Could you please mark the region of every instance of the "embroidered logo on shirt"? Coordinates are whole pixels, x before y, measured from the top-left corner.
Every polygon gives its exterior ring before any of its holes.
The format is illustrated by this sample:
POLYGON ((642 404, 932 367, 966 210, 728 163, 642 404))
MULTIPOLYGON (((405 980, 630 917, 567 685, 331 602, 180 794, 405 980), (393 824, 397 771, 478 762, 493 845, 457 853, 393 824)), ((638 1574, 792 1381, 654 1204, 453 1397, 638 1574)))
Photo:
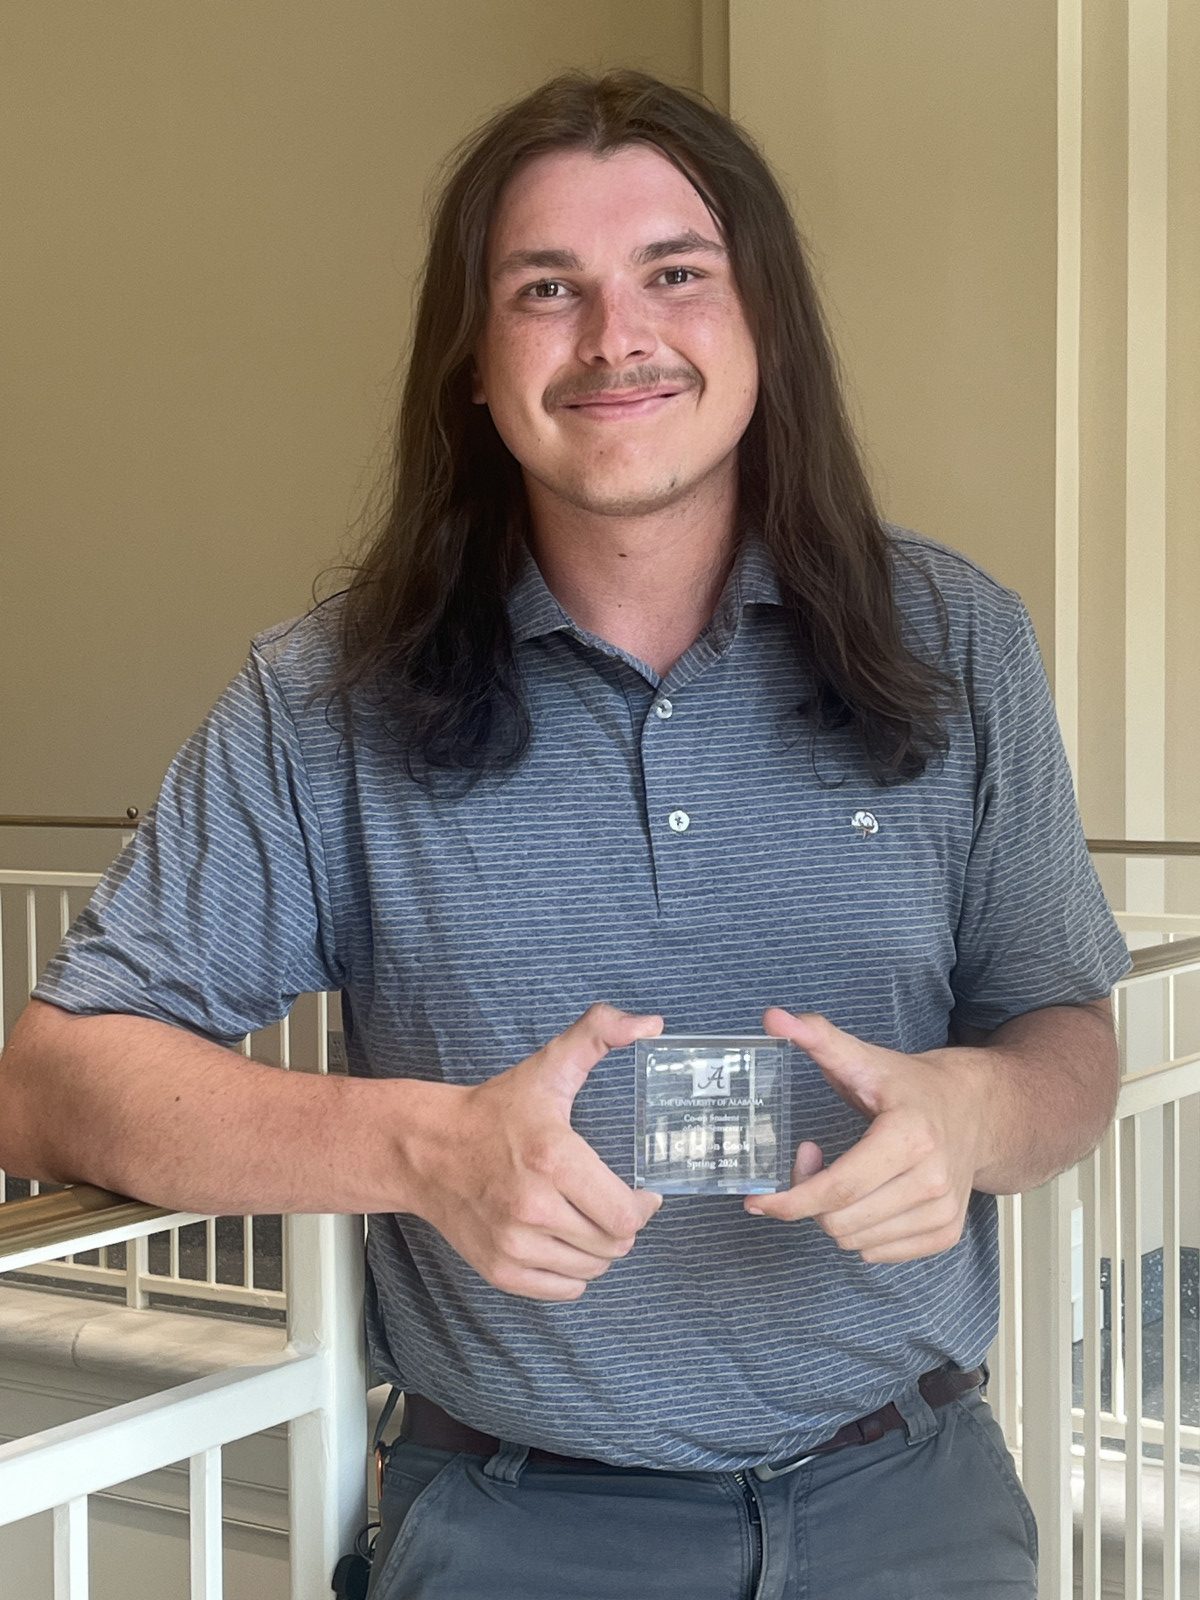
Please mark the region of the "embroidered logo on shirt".
POLYGON ((862 840, 866 840, 878 833, 879 829, 879 824, 876 818, 871 812, 864 810, 857 810, 851 820, 851 824, 862 840))

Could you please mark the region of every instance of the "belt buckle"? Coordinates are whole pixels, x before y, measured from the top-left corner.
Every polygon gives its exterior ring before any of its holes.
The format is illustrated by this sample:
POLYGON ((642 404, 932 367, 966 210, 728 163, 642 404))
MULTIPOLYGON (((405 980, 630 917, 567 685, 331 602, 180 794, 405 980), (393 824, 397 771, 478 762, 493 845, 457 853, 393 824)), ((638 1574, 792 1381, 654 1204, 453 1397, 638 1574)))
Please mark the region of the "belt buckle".
POLYGON ((755 1476, 761 1481, 771 1481, 788 1475, 815 1458, 821 1452, 814 1452, 803 1455, 795 1460, 778 1467, 768 1463, 757 1465, 750 1469, 755 1476))

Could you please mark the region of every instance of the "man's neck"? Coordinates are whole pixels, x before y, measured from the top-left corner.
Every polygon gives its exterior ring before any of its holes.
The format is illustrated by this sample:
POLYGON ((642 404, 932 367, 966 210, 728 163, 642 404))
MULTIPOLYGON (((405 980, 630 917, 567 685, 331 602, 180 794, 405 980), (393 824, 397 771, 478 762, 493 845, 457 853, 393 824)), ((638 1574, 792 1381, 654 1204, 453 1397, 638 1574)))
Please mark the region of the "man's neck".
POLYGON ((531 496, 533 552, 548 588, 578 626, 643 661, 663 677, 705 629, 712 616, 734 560, 736 549, 734 506, 672 508, 649 516, 628 519, 600 516, 555 504, 552 515, 531 496))

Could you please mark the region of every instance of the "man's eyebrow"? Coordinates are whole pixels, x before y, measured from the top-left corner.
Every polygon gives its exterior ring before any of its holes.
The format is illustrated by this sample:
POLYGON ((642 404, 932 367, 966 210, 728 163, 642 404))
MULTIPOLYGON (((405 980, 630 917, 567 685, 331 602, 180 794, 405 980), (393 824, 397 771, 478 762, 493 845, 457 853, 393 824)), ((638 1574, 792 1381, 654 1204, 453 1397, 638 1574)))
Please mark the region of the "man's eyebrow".
POLYGON ((540 269, 563 270, 582 270, 582 264, 576 254, 566 250, 549 248, 545 249, 517 250, 509 254, 495 269, 492 277, 497 278, 519 270, 540 269))
POLYGON ((649 244, 634 254, 635 264, 646 265, 671 256, 693 253, 709 253, 724 257, 727 253, 722 245, 701 235, 692 228, 678 235, 649 244))
MULTIPOLYGON (((584 265, 573 251, 556 248, 545 248, 513 251, 499 263, 492 276, 497 279, 517 271, 541 270, 582 271, 584 265)), ((706 238, 692 228, 677 235, 651 243, 634 252, 632 259, 635 265, 647 265, 672 256, 687 254, 708 253, 723 257, 728 253, 720 243, 706 238)))

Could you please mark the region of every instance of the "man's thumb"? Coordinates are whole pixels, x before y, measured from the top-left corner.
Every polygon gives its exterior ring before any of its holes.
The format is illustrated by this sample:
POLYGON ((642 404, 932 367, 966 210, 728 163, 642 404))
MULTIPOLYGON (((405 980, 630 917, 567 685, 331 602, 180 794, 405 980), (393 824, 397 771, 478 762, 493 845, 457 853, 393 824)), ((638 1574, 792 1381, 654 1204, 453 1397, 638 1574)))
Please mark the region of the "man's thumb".
POLYGON ((793 1165, 792 1178, 793 1184, 797 1184, 821 1171, 824 1164, 822 1148, 813 1141, 802 1141, 798 1146, 793 1165))
POLYGON ((811 1013, 793 1015, 779 1008, 770 1008, 763 1020, 769 1032, 788 1038, 810 1056, 839 1095, 866 1116, 874 1117, 880 1111, 883 1088, 880 1071, 872 1055, 872 1047, 838 1028, 825 1017, 811 1013))
POLYGON ((654 1014, 631 1014, 606 1003, 596 1003, 561 1034, 552 1039, 540 1054, 539 1072, 560 1094, 568 1109, 592 1070, 611 1050, 629 1047, 638 1039, 657 1036, 664 1028, 664 1017, 654 1014))

